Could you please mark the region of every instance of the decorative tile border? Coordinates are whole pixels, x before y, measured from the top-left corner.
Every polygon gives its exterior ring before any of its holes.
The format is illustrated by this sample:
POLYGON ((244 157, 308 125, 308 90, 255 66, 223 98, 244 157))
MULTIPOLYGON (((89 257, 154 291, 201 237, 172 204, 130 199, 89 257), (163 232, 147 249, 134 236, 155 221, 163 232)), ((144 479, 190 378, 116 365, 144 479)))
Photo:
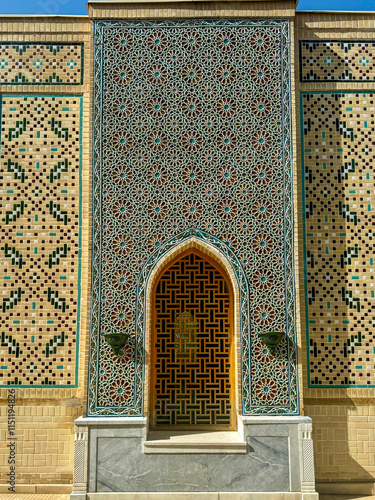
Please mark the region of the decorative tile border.
MULTIPOLYGON (((295 336, 295 307, 293 249, 289 29, 289 21, 269 20, 202 20, 164 21, 96 21, 95 29, 94 87, 93 266, 88 415, 141 415, 143 411, 143 331, 135 328, 134 317, 141 304, 135 284, 141 267, 160 250, 176 239, 175 233, 193 230, 224 245, 238 256, 251 284, 252 350, 243 347, 243 414, 291 414, 299 412, 295 336), (222 214, 212 214, 211 202, 195 198, 194 191, 196 182, 205 184, 210 167, 203 174, 194 170, 201 163, 192 161, 208 139, 192 135, 193 125, 180 138, 167 128, 165 133, 164 100, 169 103, 166 110, 176 109, 176 117, 169 125, 178 129, 182 112, 182 131, 196 121, 201 105, 210 106, 210 97, 196 94, 196 83, 209 76, 205 67, 211 65, 211 58, 221 57, 231 66, 223 72, 213 61, 221 99, 226 99, 226 87, 244 64, 254 72, 252 88, 244 80, 243 93, 232 104, 223 102, 223 114, 230 112, 230 106, 253 106, 263 118, 258 133, 252 132, 255 163, 247 156, 249 164, 225 170, 225 157, 238 154, 236 145, 248 131, 219 138, 217 172, 211 182, 220 195, 214 206, 222 206, 222 214), (174 64, 186 87, 185 93, 191 100, 187 108, 182 101, 173 108, 174 90, 162 97, 163 87, 156 80, 172 78, 174 64), (289 340, 280 346, 277 356, 271 357, 256 334, 271 328, 285 328, 289 340), (106 332, 122 330, 132 335, 123 357, 114 358, 103 336, 106 332), (169 160, 176 163, 176 184, 185 183, 191 187, 185 192, 182 184, 174 190, 167 180, 174 175, 165 162, 169 144, 175 144, 176 154, 169 160), (216 53, 205 61, 193 54, 209 34, 216 53), (249 213, 250 207, 275 205, 260 224, 256 215, 249 213), (189 151, 190 161, 181 169, 177 163, 185 148, 189 151), (266 293, 262 284, 257 289, 260 273, 273 284, 266 293), (266 163, 257 182, 256 166, 260 158, 266 163), (141 160, 151 154, 156 156, 150 168, 141 160), (184 54, 192 69, 184 73, 184 62, 178 58, 184 54), (236 37, 247 39, 243 46, 232 45, 236 37), (167 44, 171 42, 170 62, 165 63, 167 44), (169 206, 175 196, 182 196, 175 209, 169 206), (259 102, 269 85, 268 103, 259 102), (143 86, 142 79, 156 81, 150 86, 143 86), (145 89, 152 94, 142 104, 145 89), (241 182, 249 186, 238 195, 241 182), (228 56, 236 46, 237 59, 228 56), (140 141, 144 145, 141 153, 135 144, 140 141), (118 274, 119 284, 114 283, 113 271, 118 274), (236 232, 242 216, 245 225, 236 232), (273 222, 272 241, 267 234, 273 222), (242 195, 252 198, 252 203, 241 199, 242 195), (276 109, 273 121, 269 114, 271 109, 276 109), (172 189, 169 195, 164 194, 165 187, 172 189), (268 49, 272 55, 267 59, 264 54, 268 49), (175 44, 182 44, 180 49, 172 50, 175 44), (267 192, 261 187, 270 183, 267 192), (138 37, 142 37, 142 44, 138 47, 138 37), (143 120, 144 109, 149 117, 143 120), (260 261, 268 264, 256 267, 260 261), (169 219, 174 212, 176 220, 169 219), (251 44, 252 52, 246 52, 251 44)), ((214 120, 227 120, 214 108, 210 107, 214 120)))
POLYGON ((83 82, 83 67, 84 47, 82 43, 69 44, 65 43, 28 43, 10 42, 6 43, 2 42, 0 45, 0 85, 81 85, 83 82))
POLYGON ((82 224, 81 157, 82 98, 78 96, 20 95, 10 95, 1 97, 1 170, 0 191, 2 195, 0 260, 2 297, 0 316, 1 331, 0 380, 2 385, 18 387, 78 387, 78 359, 79 339, 82 224))
POLYGON ((301 92, 301 121, 304 212, 304 236, 305 286, 308 386, 312 388, 343 388, 347 387, 366 388, 375 387, 374 382, 375 369, 374 362, 375 343, 373 337, 375 297, 373 289, 374 272, 373 251, 373 197, 374 185, 373 176, 375 127, 371 117, 375 112, 375 93, 368 91, 301 92))
POLYGON ((375 41, 337 41, 331 40, 327 41, 317 40, 305 41, 299 41, 300 82, 321 82, 325 81, 338 82, 361 81, 375 81, 375 41))

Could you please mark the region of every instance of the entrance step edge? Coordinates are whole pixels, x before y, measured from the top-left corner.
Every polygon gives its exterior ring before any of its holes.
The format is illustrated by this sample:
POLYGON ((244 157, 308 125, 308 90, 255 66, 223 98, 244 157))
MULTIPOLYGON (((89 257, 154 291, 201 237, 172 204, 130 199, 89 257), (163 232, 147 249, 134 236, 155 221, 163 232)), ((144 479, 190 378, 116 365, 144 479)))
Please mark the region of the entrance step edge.
POLYGON ((247 454, 247 443, 241 437, 237 431, 209 432, 197 432, 155 431, 149 433, 147 440, 143 442, 143 452, 146 454, 199 454, 247 454))

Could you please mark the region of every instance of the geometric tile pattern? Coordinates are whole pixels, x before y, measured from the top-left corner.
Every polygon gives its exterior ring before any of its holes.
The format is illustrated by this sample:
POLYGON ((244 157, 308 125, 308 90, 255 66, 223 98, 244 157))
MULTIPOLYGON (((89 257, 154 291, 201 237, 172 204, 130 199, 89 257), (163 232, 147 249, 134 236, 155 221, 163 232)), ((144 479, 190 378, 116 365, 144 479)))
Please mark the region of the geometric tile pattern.
POLYGON ((308 341, 308 370, 310 387, 374 387, 375 367, 374 363, 375 339, 373 334, 375 325, 374 242, 374 182, 373 167, 375 160, 375 94, 370 92, 338 92, 305 92, 301 93, 305 219, 305 280, 308 341))
POLYGON ((375 42, 368 41, 364 42, 318 41, 300 41, 300 81, 304 82, 323 81, 375 81, 375 42))
POLYGON ((291 160, 289 25, 285 20, 186 20, 179 21, 97 21, 94 72, 94 101, 93 296, 89 396, 89 412, 93 415, 140 415, 143 410, 144 339, 142 321, 136 323, 136 314, 142 317, 144 290, 142 279, 165 247, 176 243, 193 229, 234 255, 249 283, 242 307, 242 338, 243 413, 295 413, 298 409, 294 342, 282 342, 273 357, 263 343, 257 333, 280 330, 295 339, 294 309, 291 160), (123 356, 115 356, 104 337, 110 332, 130 334, 123 356), (126 397, 107 390, 120 382, 126 383, 126 397))
POLYGON ((83 83, 83 44, 17 43, 0 43, 0 84, 25 85, 37 85, 41 84, 50 85, 78 85, 83 83))
POLYGON ((77 384, 76 374, 79 325, 80 293, 80 212, 81 208, 80 179, 81 144, 80 139, 81 117, 81 97, 69 96, 25 96, 14 95, 1 97, 1 121, 0 192, 1 196, 0 223, 0 287, 1 291, 0 314, 0 383, 6 385, 46 387, 51 386, 73 387, 77 384))
POLYGON ((233 341, 230 334, 231 325, 230 312, 230 294, 225 279, 213 265, 198 255, 192 253, 177 261, 162 274, 155 293, 155 390, 155 409, 156 425, 175 424, 197 425, 201 424, 224 425, 229 426, 231 420, 230 345, 233 341))

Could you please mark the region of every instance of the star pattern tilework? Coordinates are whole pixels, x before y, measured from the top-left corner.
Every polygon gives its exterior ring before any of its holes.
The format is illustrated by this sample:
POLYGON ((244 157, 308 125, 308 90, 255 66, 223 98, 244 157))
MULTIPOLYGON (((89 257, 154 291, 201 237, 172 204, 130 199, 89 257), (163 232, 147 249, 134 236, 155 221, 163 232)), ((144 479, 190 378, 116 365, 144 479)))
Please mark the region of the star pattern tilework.
POLYGON ((238 281, 244 272, 250 288, 241 297, 241 353, 244 413, 284 414, 297 412, 296 377, 294 343, 283 339, 273 357, 257 333, 281 330, 294 339, 293 251, 290 170, 290 136, 288 22, 276 20, 184 20, 156 22, 100 21, 96 23, 94 69, 93 269, 89 407, 89 415, 142 415, 144 334, 141 314, 145 307, 142 282, 149 264, 152 268, 163 250, 180 241, 191 231, 220 248, 225 255, 232 251, 232 261, 238 261, 238 281), (121 356, 114 356, 105 336, 113 333, 130 335, 121 356))

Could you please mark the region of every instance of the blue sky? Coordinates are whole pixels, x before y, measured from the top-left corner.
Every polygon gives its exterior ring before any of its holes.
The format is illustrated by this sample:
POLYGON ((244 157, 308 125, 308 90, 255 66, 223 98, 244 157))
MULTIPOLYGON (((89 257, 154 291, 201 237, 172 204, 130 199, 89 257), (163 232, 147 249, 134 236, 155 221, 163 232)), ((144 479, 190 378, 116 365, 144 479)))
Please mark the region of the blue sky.
MULTIPOLYGON (((68 15, 87 14, 85 0, 15 0, 11 1, 7 0, 0 0, 0 14, 51 14, 68 15)), ((300 0, 297 10, 353 10, 366 11, 375 10, 375 0, 358 0, 355 2, 352 0, 300 0)))

